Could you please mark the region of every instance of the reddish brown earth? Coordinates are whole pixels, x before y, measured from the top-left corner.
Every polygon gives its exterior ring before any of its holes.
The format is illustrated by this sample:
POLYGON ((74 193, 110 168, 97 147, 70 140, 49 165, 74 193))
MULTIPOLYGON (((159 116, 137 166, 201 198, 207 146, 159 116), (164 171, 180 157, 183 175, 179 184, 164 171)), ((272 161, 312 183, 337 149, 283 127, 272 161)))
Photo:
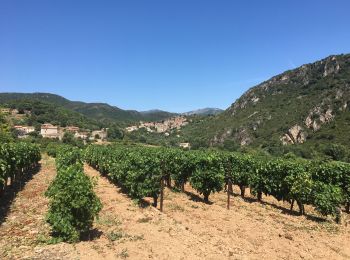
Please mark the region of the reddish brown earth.
POLYGON ((178 193, 165 189, 164 213, 150 206, 140 207, 116 187, 90 167, 86 166, 85 170, 88 175, 97 179, 96 192, 104 206, 91 234, 90 240, 73 244, 61 243, 49 246, 49 227, 45 222, 44 217, 47 210, 47 201, 43 195, 55 173, 54 163, 52 159, 45 157, 42 162, 42 169, 25 186, 17 195, 4 222, 0 225, 0 259, 118 259, 122 258, 137 259, 301 259, 350 259, 350 217, 344 213, 343 225, 337 225, 332 220, 320 221, 313 210, 307 207, 308 216, 295 216, 288 211, 289 205, 278 202, 270 197, 262 199, 267 203, 259 203, 251 198, 244 200, 237 196, 233 196, 230 210, 226 209, 226 195, 222 192, 210 196, 211 205, 203 203, 192 189, 187 185, 188 194, 178 193))

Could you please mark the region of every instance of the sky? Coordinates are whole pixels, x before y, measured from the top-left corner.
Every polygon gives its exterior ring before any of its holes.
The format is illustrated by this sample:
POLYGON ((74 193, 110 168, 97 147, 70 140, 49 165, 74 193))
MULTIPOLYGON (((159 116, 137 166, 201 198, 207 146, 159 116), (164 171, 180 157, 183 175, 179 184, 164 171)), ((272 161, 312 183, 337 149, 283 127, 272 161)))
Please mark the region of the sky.
POLYGON ((125 109, 135 109, 141 111, 152 109, 160 109, 173 112, 182 112, 205 107, 227 108, 249 88, 280 73, 334 54, 350 53, 350 1, 346 0, 292 0, 288 1, 274 0, 226 0, 127 0, 121 1, 93 0, 0 0, 0 92, 45 92, 59 94, 71 100, 90 102, 103 102, 125 109))

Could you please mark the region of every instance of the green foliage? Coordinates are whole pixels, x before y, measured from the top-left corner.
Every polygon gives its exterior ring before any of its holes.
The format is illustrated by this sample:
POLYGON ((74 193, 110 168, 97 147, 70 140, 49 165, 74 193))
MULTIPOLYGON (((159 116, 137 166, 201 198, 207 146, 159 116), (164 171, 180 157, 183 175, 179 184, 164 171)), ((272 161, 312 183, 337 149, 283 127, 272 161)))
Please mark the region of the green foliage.
POLYGON ((57 152, 59 148, 62 144, 55 142, 50 142, 46 147, 45 149, 48 155, 54 158, 56 158, 57 152))
POLYGON ((31 110, 33 115, 29 119, 32 123, 37 122, 41 123, 48 122, 54 124, 60 124, 61 126, 74 125, 84 128, 91 129, 99 129, 103 127, 107 127, 116 123, 120 126, 124 126, 129 123, 140 121, 156 121, 166 119, 176 114, 157 110, 144 113, 135 111, 123 110, 114 106, 102 103, 89 103, 70 101, 60 96, 48 93, 33 93, 29 94, 25 93, 0 93, 0 103, 9 105, 13 108, 17 108, 20 112, 26 110, 31 110))
POLYGON ((100 200, 96 195, 93 190, 94 185, 92 180, 83 173, 82 155, 81 151, 77 148, 66 146, 62 146, 58 148, 56 159, 57 175, 51 184, 45 194, 50 199, 49 210, 47 216, 47 221, 51 226, 53 235, 64 241, 71 242, 77 242, 80 238, 83 232, 87 232, 92 226, 94 218, 97 216, 102 207, 100 200))
POLYGON ((314 196, 313 200, 313 204, 315 205, 316 210, 320 212, 323 215, 332 215, 337 216, 339 213, 340 209, 340 205, 343 201, 343 198, 341 188, 334 185, 328 184, 321 182, 316 182, 314 185, 313 196, 314 196))
POLYGON ((102 207, 102 205, 99 199, 95 194, 93 190, 93 184, 89 177, 84 174, 81 164, 77 163, 61 169, 60 168, 57 176, 46 193, 50 200, 49 210, 47 216, 47 221, 51 226, 54 235, 60 238, 64 241, 73 242, 77 242, 83 232, 87 232, 92 226, 94 218, 97 216, 102 207))
POLYGON ((185 185, 188 181, 190 177, 195 170, 196 166, 196 160, 197 158, 196 153, 186 151, 182 151, 178 149, 174 149, 173 152, 164 152, 163 154, 166 158, 164 164, 168 167, 167 172, 169 172, 171 177, 175 182, 175 186, 183 191, 185 185))
POLYGON ((211 193, 221 191, 225 182, 231 181, 232 184, 240 186, 242 197, 246 188, 250 187, 252 193, 262 200, 262 194, 271 195, 277 199, 291 202, 296 201, 301 214, 305 213, 304 208, 305 204, 313 205, 321 214, 328 215, 337 214, 339 208, 343 205, 350 202, 350 164, 341 162, 331 162, 321 163, 317 161, 309 161, 300 159, 276 158, 268 157, 261 152, 254 155, 212 151, 185 151, 177 149, 135 146, 105 146, 91 145, 86 151, 86 160, 91 165, 120 185, 133 197, 139 199, 148 196, 152 196, 156 203, 160 190, 160 179, 165 178, 170 184, 170 178, 174 181, 177 188, 184 190, 184 185, 189 179, 191 186, 204 196, 205 201, 208 201, 211 193))
POLYGON ((20 143, 4 143, 0 144, 0 191, 4 189, 6 183, 8 178, 13 178, 14 176, 18 176, 15 178, 21 178, 25 174, 31 169, 35 168, 38 164, 41 158, 40 150, 38 146, 30 143, 18 142, 20 143))
POLYGON ((124 133, 120 127, 115 124, 114 124, 110 126, 109 127, 107 131, 108 140, 119 140, 123 139, 124 135, 124 133))
POLYGON ((103 173, 107 174, 113 181, 119 183, 133 198, 140 199, 147 196, 153 197, 155 206, 157 203, 158 196, 160 192, 160 181, 163 175, 161 164, 161 155, 157 149, 148 148, 144 147, 134 148, 131 147, 126 149, 119 146, 96 146, 92 145, 87 148, 85 156, 88 163, 97 168, 103 173))
POLYGON ((56 163, 56 167, 58 171, 62 168, 63 168, 67 167, 71 165, 78 164, 82 165, 83 163, 82 153, 80 149, 72 146, 64 145, 65 146, 60 146, 57 152, 56 163))
POLYGON ((87 117, 77 112, 63 106, 48 102, 46 99, 38 100, 29 98, 27 99, 7 99, 2 97, 7 94, 3 93, 4 94, 0 94, 0 100, 3 99, 8 101, 6 106, 18 109, 20 113, 23 109, 31 112, 30 114, 23 118, 21 124, 31 125, 36 126, 45 123, 50 123, 55 125, 59 125, 65 127, 69 125, 73 125, 77 126, 81 128, 90 129, 100 129, 100 123, 93 119, 87 117))
POLYGON ((13 137, 10 131, 10 128, 8 122, 6 120, 4 115, 0 112, 0 143, 2 143, 9 142, 13 140, 13 137))
POLYGON ((199 193, 204 195, 204 201, 208 202, 209 195, 213 192, 218 192, 223 189, 224 179, 224 169, 220 159, 219 155, 214 153, 205 153, 200 155, 199 154, 198 162, 195 170, 190 178, 190 182, 193 188, 197 190, 199 193))
POLYGON ((347 150, 345 146, 337 144, 331 144, 325 148, 324 153, 332 158, 333 160, 342 161, 347 159, 347 150))

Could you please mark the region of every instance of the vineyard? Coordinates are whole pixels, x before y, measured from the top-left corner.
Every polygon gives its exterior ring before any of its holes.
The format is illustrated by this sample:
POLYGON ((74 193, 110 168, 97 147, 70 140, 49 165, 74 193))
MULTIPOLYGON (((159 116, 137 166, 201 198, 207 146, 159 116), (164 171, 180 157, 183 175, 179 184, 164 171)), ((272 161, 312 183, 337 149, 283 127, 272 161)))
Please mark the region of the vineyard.
POLYGON ((61 241, 78 242, 84 232, 88 232, 92 225, 95 218, 102 207, 100 200, 95 194, 93 190, 93 183, 89 177, 83 172, 83 159, 80 149, 67 146, 63 146, 58 149, 56 156, 56 162, 57 176, 50 185, 45 194, 49 199, 49 210, 47 216, 47 222, 51 225, 52 233, 55 238, 54 241, 61 241))
POLYGON ((177 149, 145 147, 98 146, 94 145, 87 148, 85 155, 86 161, 103 175, 107 176, 115 183, 122 187, 132 197, 140 200, 146 197, 152 197, 154 206, 158 206, 158 199, 160 198, 160 208, 163 209, 162 195, 164 185, 170 187, 174 183, 174 188, 183 191, 187 181, 200 194, 202 194, 205 202, 209 202, 210 194, 226 189, 228 196, 228 209, 230 205, 230 196, 233 185, 237 185, 240 189, 243 198, 248 187, 260 202, 264 196, 272 196, 278 200, 289 201, 292 209, 297 203, 300 215, 305 214, 305 205, 312 205, 322 216, 333 215, 337 222, 341 221, 342 207, 349 214, 350 194, 350 164, 339 162, 322 162, 314 161, 262 158, 239 154, 211 151, 185 151, 177 149))
POLYGON ((12 185, 16 182, 20 182, 25 177, 24 175, 29 173, 38 166, 38 164, 41 158, 40 148, 36 145, 24 143, 5 143, 0 145, 0 195, 7 189, 8 185, 12 185))
MULTIPOLYGON (((107 145, 92 145, 83 150, 67 145, 56 145, 45 149, 50 156, 43 154, 39 171, 23 184, 21 189, 14 194, 9 186, 6 194, 12 193, 16 198, 8 202, 10 206, 0 226, 0 259, 118 259, 122 258, 139 259, 153 258, 160 259, 239 259, 246 256, 255 260, 259 257, 272 259, 291 258, 346 259, 350 254, 347 245, 349 238, 349 216, 341 213, 349 210, 349 164, 331 161, 323 162, 260 157, 251 155, 208 150, 202 151, 190 151, 158 147, 107 145), (298 211, 306 216, 297 218, 298 211), (343 224, 338 225, 331 218, 343 224)), ((8 183, 15 183, 39 165, 40 152, 37 146, 23 143, 2 144, 2 173, 8 183)))

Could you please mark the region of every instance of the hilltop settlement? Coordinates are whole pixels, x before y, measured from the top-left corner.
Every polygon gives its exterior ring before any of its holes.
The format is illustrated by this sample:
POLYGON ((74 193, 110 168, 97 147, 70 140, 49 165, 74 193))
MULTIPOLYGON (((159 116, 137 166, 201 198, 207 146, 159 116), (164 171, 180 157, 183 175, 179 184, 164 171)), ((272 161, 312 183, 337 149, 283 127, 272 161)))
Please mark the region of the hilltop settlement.
POLYGON ((176 129, 178 130, 182 128, 181 127, 185 126, 190 122, 188 122, 186 117, 182 116, 178 116, 171 118, 158 122, 146 122, 140 121, 138 125, 134 125, 130 126, 125 129, 128 132, 132 132, 143 128, 147 130, 147 132, 165 133, 163 134, 168 135, 169 135, 169 131, 176 129))

